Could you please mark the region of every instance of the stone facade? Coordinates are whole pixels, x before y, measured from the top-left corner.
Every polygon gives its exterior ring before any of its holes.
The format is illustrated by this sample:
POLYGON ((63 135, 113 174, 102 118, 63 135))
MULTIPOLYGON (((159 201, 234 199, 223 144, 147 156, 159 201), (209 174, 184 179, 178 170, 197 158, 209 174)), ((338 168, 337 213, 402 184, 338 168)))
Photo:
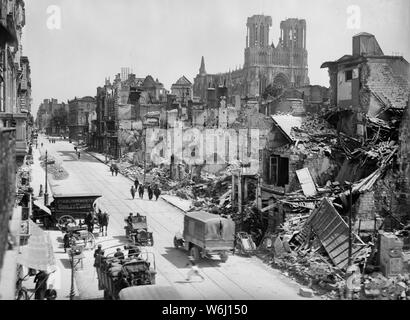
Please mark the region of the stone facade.
POLYGON ((246 96, 250 97, 261 96, 264 91, 269 85, 273 85, 277 87, 297 87, 304 86, 309 84, 307 59, 308 55, 306 48, 306 21, 297 19, 288 19, 280 23, 281 33, 279 41, 276 47, 272 44, 269 44, 269 30, 272 24, 271 16, 255 15, 247 19, 247 30, 245 56, 243 68, 225 73, 215 74, 206 74, 204 58, 202 57, 199 73, 194 80, 194 96, 200 97, 204 101, 206 101, 206 92, 209 87, 221 85, 227 86, 229 91, 233 95, 246 96))
POLYGON ((68 102, 69 110, 69 135, 71 139, 79 140, 88 141, 89 137, 89 133, 91 130, 91 124, 93 120, 96 120, 96 101, 94 97, 87 96, 82 98, 76 98, 68 102))
POLYGON ((29 61, 27 57, 22 57, 22 39, 23 29, 26 23, 25 16, 25 4, 23 0, 1 0, 0 3, 0 127, 12 127, 16 128, 16 155, 18 163, 22 161, 27 152, 27 141, 31 133, 28 123, 30 118, 31 105, 31 86, 29 61))

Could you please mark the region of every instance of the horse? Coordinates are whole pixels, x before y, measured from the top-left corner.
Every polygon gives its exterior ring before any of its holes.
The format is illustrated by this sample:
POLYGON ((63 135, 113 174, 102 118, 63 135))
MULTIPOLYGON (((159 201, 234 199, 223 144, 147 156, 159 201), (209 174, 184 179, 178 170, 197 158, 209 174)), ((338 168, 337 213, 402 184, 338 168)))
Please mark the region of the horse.
POLYGON ((93 233, 94 227, 95 216, 94 212, 89 212, 85 218, 85 223, 89 232, 93 233))
POLYGON ((105 234, 107 237, 107 232, 109 220, 109 215, 107 212, 101 213, 100 211, 97 215, 98 220, 100 228, 100 232, 103 236, 104 234, 104 226, 105 228, 105 234))

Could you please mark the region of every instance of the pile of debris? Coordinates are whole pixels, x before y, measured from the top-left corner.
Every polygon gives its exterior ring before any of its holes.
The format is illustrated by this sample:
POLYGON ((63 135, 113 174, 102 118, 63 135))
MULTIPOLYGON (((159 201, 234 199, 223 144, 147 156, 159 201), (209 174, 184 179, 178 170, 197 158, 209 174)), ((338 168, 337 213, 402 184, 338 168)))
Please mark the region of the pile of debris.
MULTIPOLYGON (((47 158, 47 173, 52 175, 53 179, 56 180, 63 180, 68 178, 69 174, 57 160, 52 156, 48 155, 47 158)), ((45 156, 41 154, 40 159, 40 163, 41 167, 45 169, 45 156)))

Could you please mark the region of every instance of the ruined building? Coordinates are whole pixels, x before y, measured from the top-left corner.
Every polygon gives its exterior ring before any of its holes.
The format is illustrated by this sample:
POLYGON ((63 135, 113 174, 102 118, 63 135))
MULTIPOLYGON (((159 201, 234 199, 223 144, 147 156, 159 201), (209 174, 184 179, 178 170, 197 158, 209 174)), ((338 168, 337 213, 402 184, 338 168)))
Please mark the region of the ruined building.
POLYGON ((269 84, 284 88, 305 86, 309 84, 306 42, 306 21, 292 18, 281 22, 280 27, 281 31, 279 41, 275 48, 273 43, 269 44, 269 31, 272 24, 272 20, 271 16, 257 15, 248 18, 247 23, 246 47, 244 51, 244 63, 243 68, 225 73, 215 74, 206 73, 204 57, 202 57, 199 73, 194 80, 194 95, 205 101, 208 87, 215 87, 221 85, 227 85, 230 94, 243 96, 253 97, 261 95, 269 84))
POLYGON ((409 87, 410 65, 403 57, 384 55, 374 35, 367 33, 361 33, 353 36, 353 49, 351 55, 346 55, 335 61, 323 63, 321 67, 329 69, 330 83, 330 97, 329 120, 335 124, 342 133, 364 139, 366 134, 366 124, 369 119, 376 118, 384 120, 400 120, 408 100, 409 87))

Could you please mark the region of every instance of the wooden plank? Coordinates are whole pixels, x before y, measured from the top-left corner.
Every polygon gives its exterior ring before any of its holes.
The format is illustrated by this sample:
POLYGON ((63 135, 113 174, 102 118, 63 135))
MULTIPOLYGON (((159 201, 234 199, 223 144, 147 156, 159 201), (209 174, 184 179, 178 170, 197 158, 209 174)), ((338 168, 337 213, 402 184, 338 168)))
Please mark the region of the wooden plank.
POLYGON ((300 170, 296 170, 296 174, 301 185, 303 192, 306 196, 313 196, 317 194, 317 191, 315 185, 308 168, 304 168, 300 170))
POLYGON ((319 229, 319 231, 317 233, 321 239, 325 240, 328 235, 333 233, 333 232, 340 224, 340 220, 338 223, 337 219, 338 221, 337 217, 334 217, 330 222, 329 221, 323 230, 319 229), (329 229, 335 225, 337 226, 332 229, 329 229), (328 229, 332 231, 327 231, 328 229))

